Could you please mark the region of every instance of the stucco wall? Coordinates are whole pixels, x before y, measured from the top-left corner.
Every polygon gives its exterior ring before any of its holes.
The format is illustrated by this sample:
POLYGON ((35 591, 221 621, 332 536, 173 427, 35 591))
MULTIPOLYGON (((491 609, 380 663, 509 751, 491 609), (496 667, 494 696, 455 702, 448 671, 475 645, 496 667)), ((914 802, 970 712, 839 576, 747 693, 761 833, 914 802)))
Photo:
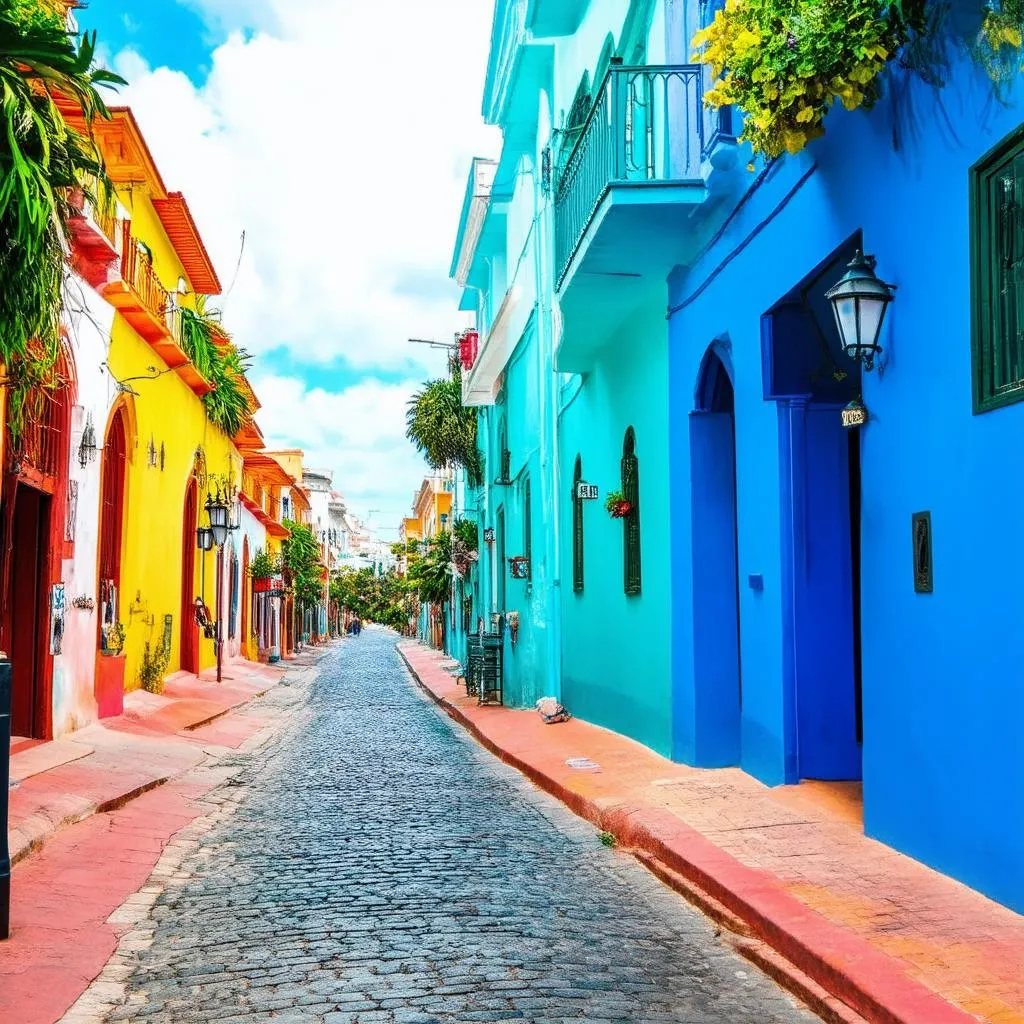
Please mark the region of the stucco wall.
POLYGON ((72 410, 69 458, 70 493, 77 489, 75 508, 67 511, 73 542, 71 553, 60 564, 65 599, 64 632, 60 653, 53 658, 53 729, 55 738, 95 720, 97 712, 94 684, 98 630, 97 591, 98 522, 101 457, 95 451, 85 467, 80 464, 79 451, 87 422, 91 421, 99 445, 114 391, 113 382, 101 365, 105 361, 113 316, 113 309, 79 278, 70 279, 70 298, 64 319, 75 367, 77 396, 72 410), (80 598, 92 600, 93 609, 75 608, 73 602, 80 598))
POLYGON ((784 722, 782 594, 778 411, 762 397, 760 316, 858 230, 879 261, 878 274, 898 287, 883 339, 886 372, 865 375, 862 389, 872 418, 862 433, 863 766, 866 831, 1015 907, 1024 908, 1024 816, 1018 813, 1024 782, 1019 733, 1024 710, 1015 642, 1023 621, 1017 586, 1022 558, 1011 527, 1024 487, 1015 467, 1024 405, 972 416, 968 193, 968 167, 1021 122, 1020 90, 1008 108, 986 102, 987 86, 972 68, 959 66, 940 99, 920 88, 901 107, 900 150, 893 150, 893 123, 885 102, 871 113, 830 113, 826 137, 797 159, 786 159, 697 267, 676 279, 670 301, 691 303, 671 321, 673 543, 676 580, 675 670, 680 687, 693 685, 687 653, 694 600, 689 584, 688 418, 702 353, 716 337, 727 340, 735 375, 741 620, 743 680, 743 766, 771 783, 783 779, 788 737, 784 722), (924 509, 932 513, 935 593, 913 592, 911 514, 924 509), (764 591, 758 594, 745 585, 749 574, 764 574, 764 591))

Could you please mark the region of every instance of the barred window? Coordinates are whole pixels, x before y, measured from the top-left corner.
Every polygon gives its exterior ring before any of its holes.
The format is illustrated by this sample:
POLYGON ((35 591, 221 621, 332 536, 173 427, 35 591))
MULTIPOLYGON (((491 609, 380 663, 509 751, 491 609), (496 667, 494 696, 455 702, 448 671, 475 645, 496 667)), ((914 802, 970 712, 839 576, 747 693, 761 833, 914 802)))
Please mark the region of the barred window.
POLYGON ((621 481, 623 497, 630 506, 630 510, 623 518, 624 540, 624 590, 627 596, 635 596, 641 593, 642 574, 641 569, 640 502, 639 471, 638 459, 635 452, 636 441, 634 429, 629 426, 625 435, 621 468, 621 481))

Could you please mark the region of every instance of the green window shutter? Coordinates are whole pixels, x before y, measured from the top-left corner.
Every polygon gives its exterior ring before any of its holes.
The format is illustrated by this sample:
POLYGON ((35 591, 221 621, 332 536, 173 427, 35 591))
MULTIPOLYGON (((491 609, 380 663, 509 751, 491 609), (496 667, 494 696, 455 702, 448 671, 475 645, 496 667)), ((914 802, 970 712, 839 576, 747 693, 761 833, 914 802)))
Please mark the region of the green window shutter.
POLYGON ((970 172, 971 223, 972 346, 974 411, 980 413, 1024 399, 1024 212, 1024 134, 1018 131, 985 156, 970 172))
POLYGON ((631 426, 626 432, 621 465, 621 480, 624 499, 631 504, 630 512, 623 517, 624 541, 624 591, 627 596, 635 596, 641 593, 642 585, 641 556, 639 467, 638 459, 635 453, 635 433, 631 426))
POLYGON ((583 524, 583 501, 579 494, 579 485, 582 480, 582 468, 581 457, 577 456, 575 464, 571 499, 572 503, 573 580, 573 588, 575 593, 582 593, 584 589, 584 547, 583 524))

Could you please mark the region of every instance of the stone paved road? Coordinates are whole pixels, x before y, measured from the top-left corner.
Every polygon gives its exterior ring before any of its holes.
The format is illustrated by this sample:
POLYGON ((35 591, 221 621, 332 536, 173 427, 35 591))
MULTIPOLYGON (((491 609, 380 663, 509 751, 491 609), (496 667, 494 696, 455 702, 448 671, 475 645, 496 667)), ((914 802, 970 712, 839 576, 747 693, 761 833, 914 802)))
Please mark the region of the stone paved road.
POLYGON ((309 706, 282 741, 251 756, 242 777, 246 787, 236 812, 219 822, 181 866, 180 884, 163 890, 154 907, 155 941, 134 953, 126 1003, 109 1020, 391 1024, 461 1021, 606 1022, 795 1022, 815 1019, 717 939, 707 921, 625 855, 603 848, 593 829, 472 744, 419 695, 398 662, 392 635, 371 629, 328 654, 308 695, 309 706))

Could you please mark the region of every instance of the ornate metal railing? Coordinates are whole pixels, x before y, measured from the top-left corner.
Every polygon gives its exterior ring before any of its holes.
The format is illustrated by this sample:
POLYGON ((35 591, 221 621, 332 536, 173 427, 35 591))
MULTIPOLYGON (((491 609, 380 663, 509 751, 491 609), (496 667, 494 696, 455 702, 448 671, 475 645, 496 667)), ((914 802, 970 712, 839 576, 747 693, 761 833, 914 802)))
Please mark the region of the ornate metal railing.
POLYGON ((637 67, 611 66, 600 86, 592 107, 559 175, 555 198, 555 244, 559 285, 602 198, 611 185, 669 183, 699 177, 708 120, 702 103, 707 74, 703 65, 663 65, 637 67))
POLYGON ((138 242, 131 233, 131 222, 126 220, 122 225, 123 234, 122 247, 122 279, 132 287, 147 310, 153 314, 164 319, 168 330, 175 342, 180 346, 182 337, 180 309, 168 291, 160 283, 150 260, 142 251, 138 242))

